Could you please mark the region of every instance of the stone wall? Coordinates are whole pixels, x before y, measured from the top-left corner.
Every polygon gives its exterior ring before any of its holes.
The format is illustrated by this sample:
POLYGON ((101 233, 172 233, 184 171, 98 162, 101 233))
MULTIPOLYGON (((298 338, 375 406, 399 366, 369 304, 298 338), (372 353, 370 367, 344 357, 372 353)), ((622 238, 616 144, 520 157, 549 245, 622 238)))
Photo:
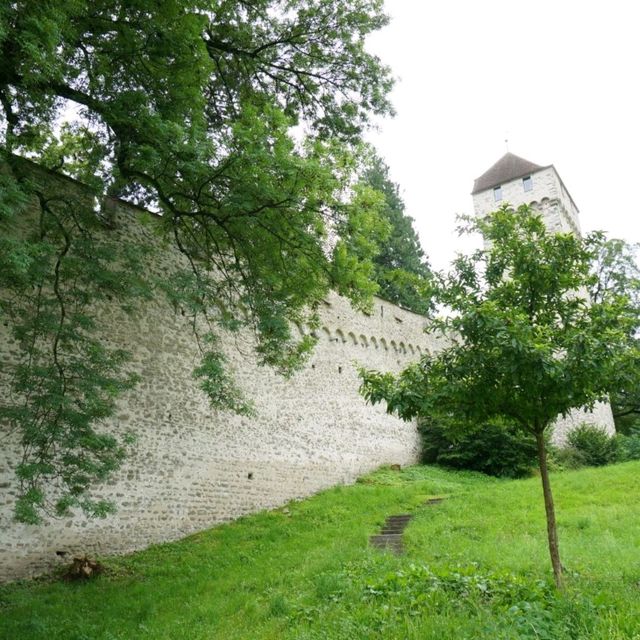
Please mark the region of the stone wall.
MULTIPOLYGON (((115 499, 119 513, 104 520, 50 519, 42 526, 19 525, 11 519, 16 486, 12 470, 20 450, 16 442, 4 441, 0 456, 0 581, 41 573, 63 560, 56 552, 104 554, 123 553, 180 537, 251 512, 277 506, 336 484, 353 482, 358 476, 386 463, 407 464, 416 462, 420 450, 416 426, 386 415, 381 407, 369 407, 358 394, 357 363, 369 368, 396 371, 428 349, 438 349, 438 340, 423 333, 424 319, 377 298, 370 315, 355 312, 346 300, 332 293, 322 306, 318 345, 308 365, 289 381, 254 363, 249 336, 229 337, 225 349, 240 384, 256 405, 257 417, 247 418, 213 411, 191 375, 199 355, 185 319, 160 299, 147 304, 137 318, 128 317, 114 307, 99 311, 109 330, 108 340, 132 352, 134 368, 143 376, 139 386, 122 399, 110 429, 133 431, 139 439, 133 454, 109 484, 98 488, 97 495, 115 499)), ((138 224, 139 211, 120 211, 119 233, 147 242, 150 226, 138 224)), ((15 347, 11 347, 6 327, 0 327, 0 360, 6 364, 16 355, 15 347)), ((165 252, 158 268, 179 259, 175 254, 165 252)))
POLYGON ((597 402, 592 410, 586 409, 578 409, 570 411, 566 417, 559 417, 553 425, 552 441, 557 445, 562 445, 566 443, 567 437, 570 431, 583 424, 589 424, 603 429, 610 435, 614 435, 616 432, 611 406, 609 402, 597 402))
MULTIPOLYGON (((77 553, 108 554, 129 552, 155 543, 172 540, 255 511, 275 507, 336 484, 353 482, 358 476, 384 464, 411 464, 419 458, 419 438, 415 423, 405 423, 364 402, 358 393, 357 365, 396 372, 426 351, 441 349, 443 340, 424 333, 424 318, 377 298, 370 315, 355 312, 346 300, 332 293, 323 303, 317 346, 309 364, 289 381, 255 364, 249 335, 228 336, 224 348, 241 387, 256 404, 257 416, 249 418, 213 411, 191 375, 200 357, 186 320, 161 299, 147 303, 137 317, 128 317, 115 307, 104 307, 98 312, 108 330, 107 340, 132 352, 134 368, 142 375, 142 382, 122 400, 109 429, 134 432, 139 440, 131 456, 109 484, 97 488, 96 496, 114 499, 119 513, 104 520, 50 519, 39 527, 14 523, 12 510, 17 489, 13 469, 21 451, 16 440, 5 437, 0 448, 0 582, 42 573, 77 553)), ((113 212, 119 222, 115 231, 124 241, 154 242, 153 224, 140 224, 148 213, 118 205, 113 212)), ((556 426, 555 440, 562 441, 570 428, 586 420, 613 428, 610 406, 603 404, 590 413, 576 411, 556 426)), ((0 388, 18 348, 9 341, 8 327, 0 324, 0 388)), ((168 272, 181 258, 173 250, 163 248, 154 264, 158 272, 168 272)), ((68 188, 79 188, 69 180, 68 188)))

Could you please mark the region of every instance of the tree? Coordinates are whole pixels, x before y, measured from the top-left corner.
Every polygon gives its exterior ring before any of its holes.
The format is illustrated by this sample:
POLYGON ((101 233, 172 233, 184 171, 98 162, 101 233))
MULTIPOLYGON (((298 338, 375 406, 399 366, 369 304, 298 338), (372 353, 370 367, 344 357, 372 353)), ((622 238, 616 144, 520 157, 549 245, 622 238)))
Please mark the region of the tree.
POLYGON ((629 361, 628 366, 618 371, 618 381, 610 395, 612 410, 617 432, 628 434, 640 425, 640 345, 637 338, 631 338, 630 347, 635 351, 636 355, 634 359, 629 361))
POLYGON ((638 244, 630 244, 620 239, 607 239, 602 232, 595 232, 592 236, 592 242, 595 252, 592 269, 593 277, 589 291, 590 297, 593 302, 600 302, 612 294, 628 296, 631 302, 636 308, 640 309, 640 269, 637 263, 638 244))
POLYGON ((469 222, 468 228, 483 233, 488 248, 456 259, 452 273, 443 278, 440 297, 453 313, 438 325, 449 334, 451 343, 438 354, 428 355, 396 376, 372 371, 362 371, 364 396, 371 402, 386 402, 388 411, 407 419, 417 416, 439 416, 465 424, 480 424, 493 419, 507 419, 535 437, 546 512, 549 549, 556 585, 563 586, 554 506, 546 459, 545 435, 558 415, 603 399, 611 388, 618 367, 625 365, 630 356, 627 335, 637 319, 628 297, 614 292, 591 304, 586 298, 586 288, 593 282, 589 271, 597 252, 592 236, 584 240, 569 234, 548 233, 541 218, 524 205, 515 211, 504 207, 485 218, 469 222))
POLYGON ((365 307, 374 289, 371 258, 385 229, 378 216, 380 198, 370 189, 353 185, 360 139, 372 115, 389 113, 390 71, 363 46, 367 35, 386 24, 381 0, 219 0, 76 0, 50 3, 30 0, 0 5, 0 285, 0 310, 21 350, 8 375, 11 392, 0 403, 2 431, 18 432, 24 455, 16 471, 21 484, 16 516, 24 522, 38 522, 44 509, 64 515, 74 506, 102 516, 112 505, 92 500, 87 490, 117 467, 125 453, 123 434, 106 434, 100 425, 113 411, 115 398, 136 383, 126 366, 127 354, 109 347, 91 308, 107 299, 130 310, 162 288, 190 320, 202 350, 202 362, 195 372, 214 407, 243 412, 252 410, 227 373, 217 337, 220 330, 252 329, 260 362, 288 374, 300 364, 314 344, 310 336, 296 342, 290 330, 292 322, 315 323, 315 308, 331 286, 365 307), (151 247, 119 243, 108 208, 112 196, 158 212, 159 244, 171 244, 184 256, 188 268, 153 279, 151 247), (36 171, 24 158, 36 161, 51 173, 36 171), (86 191, 76 189, 63 175, 84 183, 86 191), (293 134, 294 127, 306 132, 302 138, 293 134), (330 244, 335 228, 341 235, 330 244))
POLYGON ((593 269, 594 277, 590 292, 591 299, 597 303, 610 294, 625 295, 629 297, 636 311, 637 324, 631 330, 629 335, 630 347, 636 351, 636 357, 628 361, 629 366, 618 371, 618 380, 610 396, 617 432, 628 433, 640 421, 640 342, 638 342, 638 330, 640 326, 640 269, 637 263, 638 245, 631 244, 619 239, 606 239, 601 233, 594 237, 597 243, 597 251, 593 269))
POLYGON ((360 179, 367 185, 384 195, 383 217, 390 225, 390 235, 383 244, 379 253, 374 257, 375 273, 374 277, 380 288, 380 295, 389 301, 404 307, 412 311, 426 315, 433 310, 432 300, 433 276, 416 232, 413 227, 413 218, 405 214, 405 205, 399 193, 399 186, 390 179, 389 168, 381 158, 374 154, 369 159, 360 179))

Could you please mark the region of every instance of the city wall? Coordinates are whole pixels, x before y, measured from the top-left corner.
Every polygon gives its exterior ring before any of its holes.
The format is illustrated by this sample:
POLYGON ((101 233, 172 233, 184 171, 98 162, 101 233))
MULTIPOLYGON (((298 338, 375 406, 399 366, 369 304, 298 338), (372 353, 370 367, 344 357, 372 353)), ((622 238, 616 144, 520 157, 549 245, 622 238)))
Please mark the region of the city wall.
MULTIPOLYGON (((243 417, 212 410, 191 374, 199 360, 198 349, 185 318, 159 298, 147 303, 136 317, 129 317, 114 306, 101 309, 101 325, 107 328, 109 342, 131 352, 133 368, 141 375, 141 383, 119 401, 119 409, 107 428, 120 432, 132 431, 138 439, 131 456, 108 484, 98 487, 96 495, 115 500, 118 513, 105 519, 47 519, 44 525, 34 526, 15 523, 12 511, 17 490, 13 469, 21 451, 16 440, 4 437, 0 451, 0 580, 9 580, 46 571, 77 553, 108 554, 129 552, 159 542, 172 540, 249 513, 274 507, 340 483, 347 483, 383 464, 412 464, 419 459, 419 438, 415 424, 386 415, 382 407, 368 406, 358 392, 357 365, 395 372, 426 351, 438 348, 438 341, 424 333, 424 318, 377 298, 369 315, 354 311, 344 298, 331 293, 322 304, 317 347, 305 368, 288 380, 255 363, 249 335, 228 336, 224 348, 239 384, 256 405, 256 416, 243 417)), ((116 232, 140 242, 148 241, 149 227, 136 222, 137 211, 120 207, 116 232)), ((7 326, 0 326, 0 359, 6 372, 17 354, 17 346, 10 344, 7 326)), ((158 264, 160 269, 181 258, 165 251, 158 264)))

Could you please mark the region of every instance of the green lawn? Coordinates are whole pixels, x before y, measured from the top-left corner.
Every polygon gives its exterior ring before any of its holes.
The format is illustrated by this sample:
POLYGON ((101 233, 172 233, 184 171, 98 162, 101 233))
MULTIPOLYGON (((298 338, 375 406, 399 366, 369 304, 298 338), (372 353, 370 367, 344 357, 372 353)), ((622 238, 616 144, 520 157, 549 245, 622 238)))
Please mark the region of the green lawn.
POLYGON ((110 573, 84 585, 42 580, 0 588, 0 637, 10 639, 82 640, 138 638, 163 639, 400 639, 529 638, 552 639, 640 639, 640 462, 553 475, 558 515, 562 558, 567 572, 567 590, 560 596, 552 587, 539 479, 501 481, 470 473, 454 473, 431 467, 412 467, 399 472, 384 469, 349 487, 340 487, 274 512, 257 514, 171 544, 161 545, 128 557, 106 561, 110 573), (405 533, 407 554, 399 557, 368 548, 368 536, 377 532, 387 515, 410 511, 415 515, 405 533), (426 498, 447 495, 447 500, 435 506, 424 506, 426 498))

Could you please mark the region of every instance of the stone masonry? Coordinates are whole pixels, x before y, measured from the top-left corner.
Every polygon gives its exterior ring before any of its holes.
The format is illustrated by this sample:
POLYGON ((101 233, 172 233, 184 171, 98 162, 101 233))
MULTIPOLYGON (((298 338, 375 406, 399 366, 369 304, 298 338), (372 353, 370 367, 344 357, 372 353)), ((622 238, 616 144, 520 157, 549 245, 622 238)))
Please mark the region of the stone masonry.
MULTIPOLYGON (((128 350, 143 381, 123 398, 109 429, 134 432, 138 439, 133 454, 109 484, 99 487, 96 494, 116 500, 118 513, 105 519, 49 519, 41 527, 14 523, 12 511, 17 486, 12 470, 20 450, 16 441, 4 440, 0 453, 0 581, 35 575, 65 561, 58 555, 126 553, 156 543, 172 540, 252 512, 275 507, 337 484, 353 482, 358 476, 386 463, 407 465, 419 460, 419 438, 415 423, 406 423, 385 413, 382 406, 368 406, 358 392, 357 365, 394 372, 439 345, 437 339, 424 333, 424 318, 377 298, 369 315, 355 312, 346 300, 332 293, 323 303, 317 346, 308 365, 288 381, 254 362, 249 335, 229 336, 224 348, 241 387, 255 403, 257 416, 249 418, 213 411, 191 374, 198 361, 198 350, 185 319, 162 300, 151 301, 137 317, 129 317, 113 307, 100 310, 109 341, 128 350)), ((139 224, 140 210, 119 208, 119 233, 138 241, 149 241, 150 225, 139 224)), ((17 353, 8 338, 7 327, 0 326, 0 361, 8 364, 17 353)), ((158 268, 180 258, 176 254, 164 252, 158 268)))

